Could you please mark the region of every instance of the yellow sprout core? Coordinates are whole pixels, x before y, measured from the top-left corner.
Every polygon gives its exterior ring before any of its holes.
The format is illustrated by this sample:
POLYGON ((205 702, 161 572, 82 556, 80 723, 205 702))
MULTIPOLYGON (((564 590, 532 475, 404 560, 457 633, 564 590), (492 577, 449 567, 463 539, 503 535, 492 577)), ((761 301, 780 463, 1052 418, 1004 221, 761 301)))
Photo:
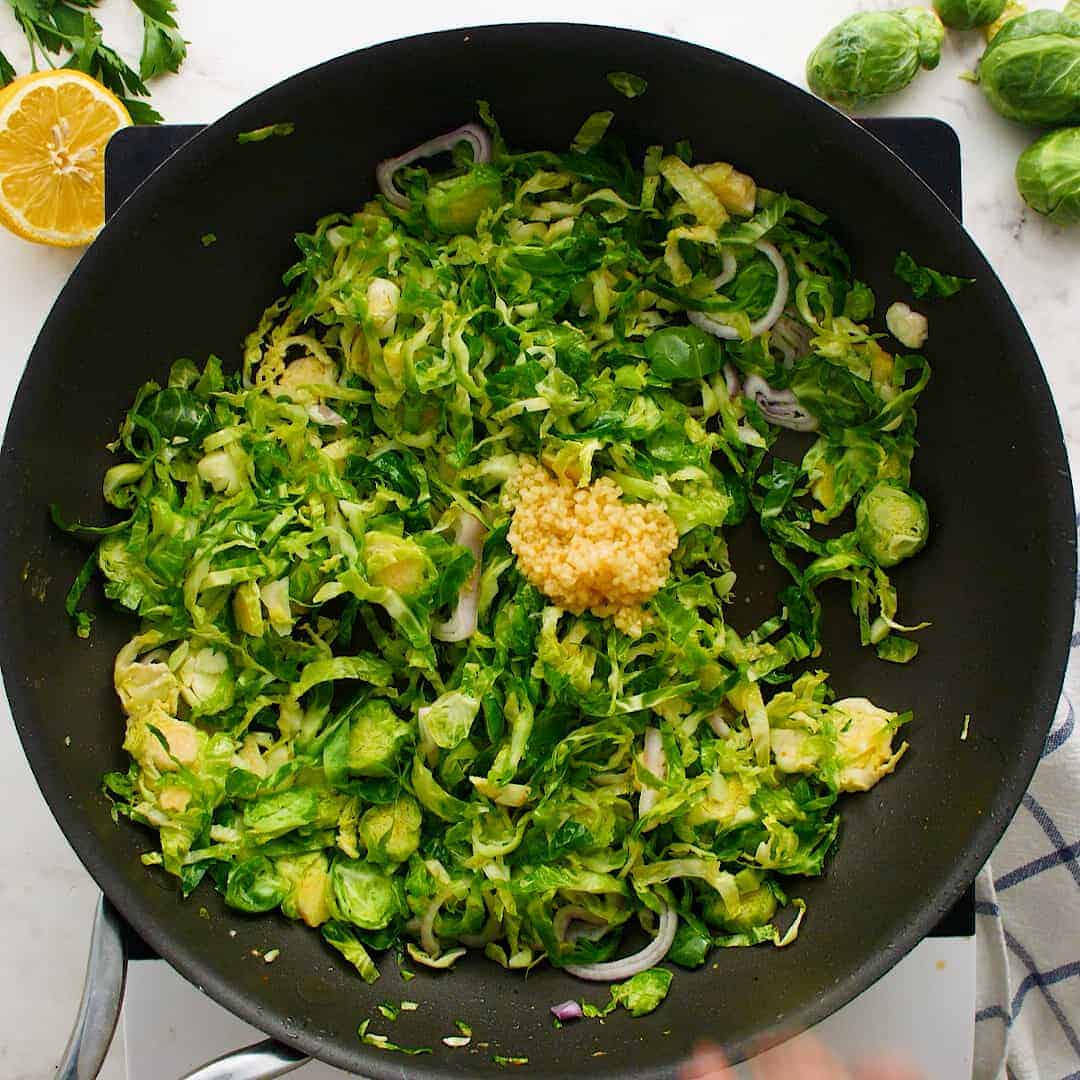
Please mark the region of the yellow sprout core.
POLYGON ((587 609, 599 617, 612 617, 617 627, 635 636, 640 633, 646 617, 640 606, 660 589, 670 570, 669 556, 678 543, 676 526, 660 506, 622 503, 619 488, 611 479, 604 477, 580 489, 569 480, 558 480, 540 466, 527 461, 507 488, 506 496, 514 511, 507 539, 526 578, 558 606, 578 614, 587 609))

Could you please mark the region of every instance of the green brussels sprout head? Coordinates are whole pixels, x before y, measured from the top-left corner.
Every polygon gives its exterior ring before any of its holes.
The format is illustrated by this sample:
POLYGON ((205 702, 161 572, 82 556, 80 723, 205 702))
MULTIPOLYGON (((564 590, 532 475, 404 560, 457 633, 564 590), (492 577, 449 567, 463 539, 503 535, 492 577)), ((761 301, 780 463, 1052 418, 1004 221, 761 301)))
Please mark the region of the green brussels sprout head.
POLYGON ((863 496, 856 509, 856 540, 865 554, 883 567, 890 567, 915 554, 926 545, 929 527, 928 510, 921 496, 894 481, 880 481, 863 496))
POLYGON ((1006 5, 1006 0, 934 0, 934 9, 941 20, 948 28, 966 30, 994 23, 1002 14, 1006 5))
POLYGON ((978 65, 977 77, 989 102, 1002 116, 1025 123, 1052 126, 1080 123, 1080 23, 1056 11, 1038 10, 1008 21, 992 39, 978 65))
POLYGON ((840 107, 847 108, 897 91, 908 85, 921 67, 932 69, 939 63, 944 30, 938 17, 929 9, 909 8, 897 11, 860 13, 851 16, 830 31, 810 55, 807 65, 807 82, 814 93, 840 107))
POLYGON ((1019 158, 1016 170, 1016 179, 1019 192, 1029 206, 1058 225, 1080 224, 1080 126, 1053 131, 1034 142, 1019 158))
POLYGON ((408 859, 419 847, 422 815, 417 801, 408 795, 403 795, 391 803, 372 807, 366 811, 359 823, 359 837, 366 849, 368 860, 378 863, 400 863, 408 859))

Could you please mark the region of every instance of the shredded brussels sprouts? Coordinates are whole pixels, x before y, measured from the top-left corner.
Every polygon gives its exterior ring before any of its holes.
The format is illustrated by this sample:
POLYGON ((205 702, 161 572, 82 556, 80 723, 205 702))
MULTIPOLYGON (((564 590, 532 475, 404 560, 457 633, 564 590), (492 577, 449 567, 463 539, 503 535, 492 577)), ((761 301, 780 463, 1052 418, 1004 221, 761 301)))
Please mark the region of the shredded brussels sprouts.
MULTIPOLYGON (((583 970, 625 953, 623 935, 679 920, 670 959, 697 967, 712 947, 791 942, 804 907, 787 898, 795 877, 819 874, 839 832, 839 794, 867 788, 894 768, 904 749, 892 740, 907 718, 855 697, 835 702, 825 673, 798 664, 820 654, 821 587, 846 582, 862 641, 895 662, 913 654, 885 568, 926 541, 877 541, 866 507, 883 492, 909 497, 917 399, 930 375, 921 355, 890 355, 851 311, 872 312, 873 297, 815 210, 718 162, 696 163, 684 143, 668 156, 657 146, 636 166, 601 113, 585 123, 572 151, 510 153, 497 135, 490 163, 457 156, 446 174, 405 166, 395 175, 405 208, 380 198, 295 238, 301 256, 245 345, 240 370, 177 361, 165 388, 148 382, 125 419, 104 494, 126 519, 94 535, 106 595, 142 622, 114 665, 131 766, 104 780, 117 812, 157 831, 161 848, 144 857, 177 877, 184 896, 210 883, 242 912, 281 911, 314 927, 368 982, 378 978, 377 956, 398 945, 423 967, 448 968, 469 948, 522 972, 542 960, 583 970), (662 528, 664 566, 640 606, 624 630, 602 609, 562 610, 525 576, 508 539, 515 511, 512 482, 524 466, 578 492, 604 478, 618 487, 602 529, 662 528), (740 632, 725 610, 740 593, 724 535, 753 515, 791 579, 768 622, 740 632), (818 423, 813 435, 780 434, 741 384, 750 375, 792 395, 818 423), (776 250, 790 277, 790 302, 775 330, 747 336, 777 296, 777 265, 762 247, 776 250), (705 312, 740 334, 721 340, 688 323, 688 312, 705 312), (616 513, 620 501, 655 508, 660 519, 616 513), (847 514, 850 529, 821 529, 847 514)), ((628 981, 612 998, 639 1014, 660 1003, 670 977, 656 973, 628 981)), ((532 556, 544 570, 543 512, 535 511, 532 556)))

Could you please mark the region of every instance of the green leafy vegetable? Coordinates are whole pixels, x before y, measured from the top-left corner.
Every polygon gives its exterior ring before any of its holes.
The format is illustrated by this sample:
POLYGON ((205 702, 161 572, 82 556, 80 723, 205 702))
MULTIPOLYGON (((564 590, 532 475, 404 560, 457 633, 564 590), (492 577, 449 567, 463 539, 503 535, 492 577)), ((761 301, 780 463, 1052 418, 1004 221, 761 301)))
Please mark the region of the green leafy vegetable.
POLYGON ((584 154, 593 149, 603 138, 613 120, 614 114, 608 110, 591 114, 583 123, 571 143, 571 147, 575 152, 584 154))
POLYGON ((139 76, 144 80, 169 72, 177 73, 187 55, 186 44, 180 32, 175 18, 176 4, 171 0, 132 0, 142 13, 144 32, 139 76))
POLYGON ((1058 225, 1072 225, 1080 223, 1080 126, 1052 131, 1036 141, 1021 154, 1016 167, 1016 182, 1021 195, 1029 206, 1058 225))
POLYGON ((909 285, 917 298, 932 296, 940 298, 947 298, 954 295, 967 285, 973 283, 975 279, 962 277, 940 272, 916 263, 910 254, 902 250, 897 256, 894 265, 894 272, 896 276, 909 285))
POLYGON ((384 1035, 367 1031, 371 1020, 364 1020, 358 1028, 358 1037, 366 1044, 383 1050, 401 1053, 412 1056, 432 1053, 431 1048, 408 1048, 392 1042, 384 1035))
POLYGON ((652 374, 658 379, 669 382, 679 379, 700 379, 718 370, 723 365, 723 358, 716 338, 694 326, 673 326, 658 330, 646 339, 645 352, 652 374))
POLYGON ((993 23, 1002 15, 1006 5, 1006 0, 934 0, 934 8, 945 26, 955 29, 968 30, 993 23))
POLYGON ((1055 126, 1080 123, 1080 21, 1052 10, 1037 10, 1009 20, 991 40, 977 67, 977 78, 990 104, 1004 117, 1029 124, 1055 126))
POLYGON ((261 142, 274 137, 287 137, 294 133, 296 125, 291 122, 281 122, 237 134, 236 139, 237 143, 242 144, 261 142))
POLYGON ((846 109, 901 90, 910 83, 921 68, 934 69, 939 63, 945 32, 934 12, 922 8, 907 8, 894 11, 860 13, 850 16, 829 32, 809 56, 806 71, 808 85, 815 94, 846 109))
MULTIPOLYGON (((114 49, 104 42, 102 27, 91 13, 98 0, 8 0, 14 19, 26 38, 30 48, 32 71, 39 71, 39 61, 50 67, 58 66, 52 57, 67 57, 63 65, 81 71, 96 79, 120 98, 136 124, 156 124, 163 119, 144 99, 150 95, 144 82, 166 72, 178 72, 186 56, 186 46, 175 18, 176 4, 171 0, 132 0, 143 18, 144 36, 139 72, 134 71, 114 49)), ((17 76, 13 65, 0 52, 0 87, 9 83, 17 76)))
POLYGON ((588 1017, 603 1017, 608 1015, 620 1006, 624 1008, 634 1017, 639 1017, 652 1012, 663 1002, 669 991, 673 976, 669 970, 662 968, 654 968, 640 972, 625 982, 612 985, 610 999, 606 1005, 599 1008, 588 1003, 583 1003, 583 1012, 588 1017))
POLYGON ((612 87, 626 98, 631 99, 640 96, 646 92, 649 83, 644 78, 628 72, 617 71, 608 73, 607 78, 612 87))
POLYGON ((856 509, 856 537, 863 551, 883 567, 890 567, 915 554, 925 546, 929 530, 928 512, 925 501, 916 493, 905 488, 896 481, 885 480, 878 483, 862 496, 856 509))
MULTIPOLYGON (((820 875, 840 829, 841 793, 865 790, 898 765, 901 716, 856 697, 835 703, 825 672, 796 667, 821 652, 822 596, 845 589, 855 616, 849 632, 889 662, 908 662, 916 649, 887 569, 925 542, 925 512, 910 488, 918 401, 931 376, 922 355, 891 355, 868 324, 874 299, 818 212, 790 196, 763 191, 728 162, 696 162, 687 144, 632 162, 604 113, 566 153, 497 151, 488 163, 451 153, 445 169, 403 168, 398 177, 408 208, 377 199, 299 235, 283 289, 245 341, 240 366, 177 359, 163 382, 146 382, 124 417, 101 491, 119 520, 99 527, 56 522, 96 546, 67 601, 79 633, 90 629, 84 589, 97 569, 107 599, 139 618, 113 669, 130 766, 103 782, 114 812, 157 831, 157 849, 145 857, 176 877, 182 894, 216 887, 236 909, 303 920, 368 983, 387 949, 435 972, 451 968, 469 947, 515 972, 613 959, 668 906, 678 914, 672 962, 700 967, 714 948, 790 943, 804 907, 785 892, 793 875, 820 875), (671 544, 631 623, 595 602, 555 606, 510 542, 524 476, 544 475, 568 502, 602 479, 617 517, 662 524, 671 544), (769 619, 754 629, 734 626, 741 586, 727 548, 728 528, 752 516, 788 579, 769 619), (780 442, 752 377, 796 398, 818 429, 780 442), (775 262, 754 245, 773 244, 791 279, 785 314, 766 332, 750 335, 780 287, 775 262), (720 341, 692 322, 696 311, 723 318, 744 337, 720 341)), ((615 988, 610 1005, 640 1016, 664 999, 671 974, 654 968, 615 988)), ((622 527, 610 531, 613 576, 643 544, 622 527)), ((554 567, 559 515, 546 514, 536 545, 554 567)), ((368 1045, 398 1048, 364 1027, 368 1045)))

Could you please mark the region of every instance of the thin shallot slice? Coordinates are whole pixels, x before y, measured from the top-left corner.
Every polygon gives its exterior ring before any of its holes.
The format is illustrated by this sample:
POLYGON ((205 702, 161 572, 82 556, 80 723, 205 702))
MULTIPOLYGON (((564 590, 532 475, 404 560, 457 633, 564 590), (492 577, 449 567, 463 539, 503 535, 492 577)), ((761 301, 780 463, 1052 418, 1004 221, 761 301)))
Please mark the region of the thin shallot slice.
MULTIPOLYGON (((776 247, 767 241, 758 241, 754 246, 768 258, 777 271, 777 285, 773 300, 767 312, 759 319, 750 324, 750 336, 756 337, 771 329, 782 314, 787 303, 789 294, 789 275, 785 261, 776 247)), ((691 311, 688 315, 689 320, 701 329, 725 340, 738 340, 740 335, 735 328, 712 317, 703 312, 691 311)))
MULTIPOLYGON (((663 747, 661 734, 658 729, 650 727, 645 730, 644 748, 642 763, 650 773, 662 780, 666 779, 667 763, 663 747)), ((655 788, 643 786, 639 797, 638 810, 639 817, 643 817, 652 810, 659 798, 660 792, 655 788)))
POLYGON ((559 1004, 551 1006, 549 1011, 561 1022, 565 1022, 583 1018, 583 1011, 580 1004, 574 1000, 568 1000, 559 1004))
POLYGON ((789 389, 783 390, 774 389, 768 382, 758 375, 751 375, 746 378, 743 387, 744 396, 755 401, 767 421, 776 426, 802 432, 815 431, 819 425, 818 419, 802 406, 794 392, 789 389))
POLYGON ((664 958, 673 943, 678 923, 678 916, 672 908, 667 906, 660 917, 657 934, 651 943, 637 953, 619 960, 583 965, 567 965, 564 970, 581 979, 605 982, 622 981, 654 966, 664 958))
POLYGON ((380 162, 376 168, 376 178, 380 192, 395 206, 407 208, 411 201, 394 185, 394 177, 398 170, 417 160, 432 157, 451 150, 460 142, 468 142, 472 148, 475 163, 488 163, 492 158, 492 142, 486 130, 478 124, 470 123, 433 138, 400 155, 380 162))
POLYGON ((472 636, 477 627, 481 560, 482 551, 486 530, 482 522, 470 514, 462 513, 458 520, 455 541, 459 545, 465 547, 473 554, 475 562, 473 570, 461 589, 454 612, 449 621, 432 626, 432 635, 440 640, 448 642, 462 641, 472 636))

